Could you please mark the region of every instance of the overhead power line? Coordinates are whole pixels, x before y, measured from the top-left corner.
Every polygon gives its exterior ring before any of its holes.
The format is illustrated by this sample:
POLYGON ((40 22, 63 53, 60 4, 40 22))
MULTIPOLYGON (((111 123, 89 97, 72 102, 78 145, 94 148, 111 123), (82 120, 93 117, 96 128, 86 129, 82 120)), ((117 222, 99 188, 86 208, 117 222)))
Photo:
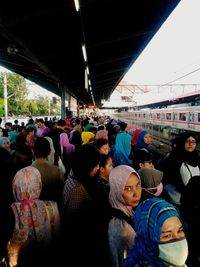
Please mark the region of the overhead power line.
POLYGON ((171 85, 171 83, 172 83, 183 78, 192 74, 200 70, 200 67, 186 74, 182 75, 182 76, 175 79, 171 81, 160 86, 159 88, 167 85, 171 85))

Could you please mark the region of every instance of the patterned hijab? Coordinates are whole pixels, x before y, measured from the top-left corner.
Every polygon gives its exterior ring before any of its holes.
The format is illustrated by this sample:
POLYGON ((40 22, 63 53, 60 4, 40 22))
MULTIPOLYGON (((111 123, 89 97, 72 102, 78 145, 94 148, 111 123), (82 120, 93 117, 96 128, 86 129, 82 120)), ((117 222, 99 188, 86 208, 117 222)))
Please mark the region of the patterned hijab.
POLYGON ((29 166, 18 171, 15 176, 13 180, 12 186, 13 190, 13 194, 16 201, 11 206, 13 210, 15 217, 15 228, 12 240, 16 242, 22 243, 36 239, 40 244, 44 244, 48 242, 51 238, 52 233, 51 230, 53 224, 55 229, 58 227, 59 215, 57 205, 55 206, 55 202, 51 201, 47 202, 39 200, 40 193, 42 188, 41 175, 39 171, 35 167, 29 166), (52 209, 53 217, 50 216, 48 210, 48 205, 52 204, 52 209), (50 222, 50 218, 53 219, 50 222))
POLYGON ((136 208, 134 217, 134 221, 135 229, 137 233, 133 247, 131 248, 125 261, 124 267, 133 267, 137 264, 140 264, 137 266, 146 266, 163 267, 167 266, 158 258, 159 250, 158 246, 160 242, 160 237, 162 226, 166 219, 176 216, 181 220, 178 212, 175 207, 171 204, 162 199, 153 197, 144 201, 136 208))
POLYGON ((132 217, 133 217, 134 211, 133 213, 133 208, 130 206, 126 206, 122 195, 124 191, 125 186, 129 177, 131 173, 134 173, 138 178, 140 181, 140 178, 137 172, 131 167, 127 165, 120 165, 114 168, 113 168, 109 176, 110 191, 109 196, 109 201, 112 207, 118 209, 119 209, 124 212, 127 216, 132 217))

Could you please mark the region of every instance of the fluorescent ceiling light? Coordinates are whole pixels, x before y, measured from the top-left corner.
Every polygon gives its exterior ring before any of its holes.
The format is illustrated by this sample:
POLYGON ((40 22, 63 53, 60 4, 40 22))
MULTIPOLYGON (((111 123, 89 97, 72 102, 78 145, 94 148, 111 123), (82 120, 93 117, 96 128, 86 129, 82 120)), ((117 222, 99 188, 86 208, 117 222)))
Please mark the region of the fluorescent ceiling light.
POLYGON ((80 0, 74 0, 75 7, 77 12, 80 10, 79 1, 80 0))
POLYGON ((82 45, 82 51, 85 63, 86 61, 87 63, 87 58, 85 45, 82 45))

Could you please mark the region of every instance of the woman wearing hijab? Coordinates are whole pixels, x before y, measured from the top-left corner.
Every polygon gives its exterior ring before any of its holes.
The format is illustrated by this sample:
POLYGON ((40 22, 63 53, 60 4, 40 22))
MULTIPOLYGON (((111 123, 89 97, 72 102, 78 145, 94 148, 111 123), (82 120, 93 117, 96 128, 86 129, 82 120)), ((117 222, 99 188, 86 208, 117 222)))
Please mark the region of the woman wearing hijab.
POLYGON ((66 133, 61 133, 60 136, 61 155, 62 160, 65 167, 65 177, 67 177, 70 171, 71 167, 71 161, 72 155, 75 150, 75 146, 69 142, 68 134, 66 133))
POLYGON ((155 196, 161 196, 163 190, 163 186, 162 181, 163 173, 160 171, 153 168, 143 168, 139 170, 138 173, 140 175, 142 190, 142 194, 141 201, 142 201, 148 198, 151 198, 155 196))
POLYGON ((196 149, 197 145, 197 137, 194 133, 186 132, 180 136, 174 149, 170 152, 169 156, 165 159, 164 174, 163 181, 165 190, 168 192, 170 198, 170 202, 179 206, 180 206, 180 202, 181 194, 185 187, 193 176, 200 176, 200 158, 196 149))
POLYGON ((50 165, 54 165, 54 157, 55 151, 52 138, 48 136, 43 137, 46 139, 47 139, 50 145, 50 153, 47 158, 48 162, 50 165))
POLYGON ((108 231, 108 235, 112 265, 116 267, 121 267, 123 262, 124 257, 129 249, 132 245, 134 241, 135 236, 135 232, 133 226, 134 211, 132 210, 140 203, 141 193, 142 189, 141 188, 140 177, 134 169, 129 166, 125 165, 120 165, 112 169, 109 176, 110 191, 109 196, 109 201, 112 208, 112 217, 109 223, 108 231))
POLYGON ((10 139, 7 137, 0 137, 0 148, 3 148, 7 150, 11 156, 13 156, 15 151, 10 148, 10 139))
POLYGON ((145 149, 150 152, 150 150, 149 146, 151 143, 151 139, 150 135, 147 131, 143 130, 139 133, 138 138, 136 144, 136 149, 145 149))
POLYGON ((131 166, 132 162, 133 161, 129 159, 129 157, 131 150, 131 135, 126 132, 122 131, 118 133, 116 137, 114 149, 113 162, 114 166, 122 165, 126 165, 131 166))
POLYGON ((101 139, 109 140, 108 139, 108 131, 105 129, 101 130, 98 130, 95 137, 96 140, 101 139))
POLYGON ((95 134, 91 132, 87 131, 89 132, 83 131, 81 134, 81 136, 83 144, 85 144, 89 143, 94 140, 95 136, 95 134))
POLYGON ((75 146, 72 144, 70 144, 68 136, 66 133, 61 133, 60 136, 60 144, 62 148, 62 145, 65 149, 65 150, 67 157, 70 157, 74 151, 75 150, 75 146))
MULTIPOLYGON (((24 168, 17 172, 13 180, 12 188, 15 201, 11 206, 15 216, 15 227, 13 235, 8 244, 8 254, 10 267, 18 265, 20 266, 32 266, 36 267, 41 266, 46 266, 43 264, 48 262, 49 256, 45 259, 45 251, 47 251, 56 239, 59 231, 60 218, 57 203, 53 201, 41 201, 39 198, 42 187, 41 177, 40 173, 35 167, 30 166, 24 168), (39 257, 43 254, 44 258, 39 257)), ((52 257, 50 261, 51 263, 52 257)))
POLYGON ((169 203, 164 200, 157 198, 151 198, 142 202, 136 209, 134 218, 134 222, 136 233, 135 241, 132 247, 128 252, 128 256, 125 261, 124 267, 165 267, 169 266, 174 267, 181 267, 186 266, 185 264, 188 254, 188 249, 187 240, 186 240, 182 222, 179 214, 177 210, 173 205, 169 203))
POLYGON ((142 129, 136 129, 133 133, 131 141, 131 151, 129 156, 129 160, 130 158, 131 160, 135 157, 134 156, 136 149, 136 145, 139 134, 142 132, 142 129))

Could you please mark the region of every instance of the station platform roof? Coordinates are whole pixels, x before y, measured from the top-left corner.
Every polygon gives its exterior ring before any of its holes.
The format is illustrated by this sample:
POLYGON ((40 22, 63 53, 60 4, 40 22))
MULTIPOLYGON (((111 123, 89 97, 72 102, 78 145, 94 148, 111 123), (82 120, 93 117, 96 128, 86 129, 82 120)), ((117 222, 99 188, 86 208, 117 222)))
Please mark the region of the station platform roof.
POLYGON ((128 70, 179 2, 181 0, 141 0, 137 1, 131 0, 79 0, 80 8, 79 12, 76 11, 73 0, 42 1, 37 0, 33 1, 4 1, 1 3, 0 16, 0 64, 5 67, 19 74, 58 95, 61 96, 63 90, 69 92, 80 101, 86 104, 93 102, 93 98, 97 106, 101 105, 101 99, 107 99, 122 79, 128 70), (85 71, 86 65, 88 68, 92 91, 85 89, 85 71), (81 47, 85 44, 87 56, 87 62, 85 62, 83 56, 81 47))

